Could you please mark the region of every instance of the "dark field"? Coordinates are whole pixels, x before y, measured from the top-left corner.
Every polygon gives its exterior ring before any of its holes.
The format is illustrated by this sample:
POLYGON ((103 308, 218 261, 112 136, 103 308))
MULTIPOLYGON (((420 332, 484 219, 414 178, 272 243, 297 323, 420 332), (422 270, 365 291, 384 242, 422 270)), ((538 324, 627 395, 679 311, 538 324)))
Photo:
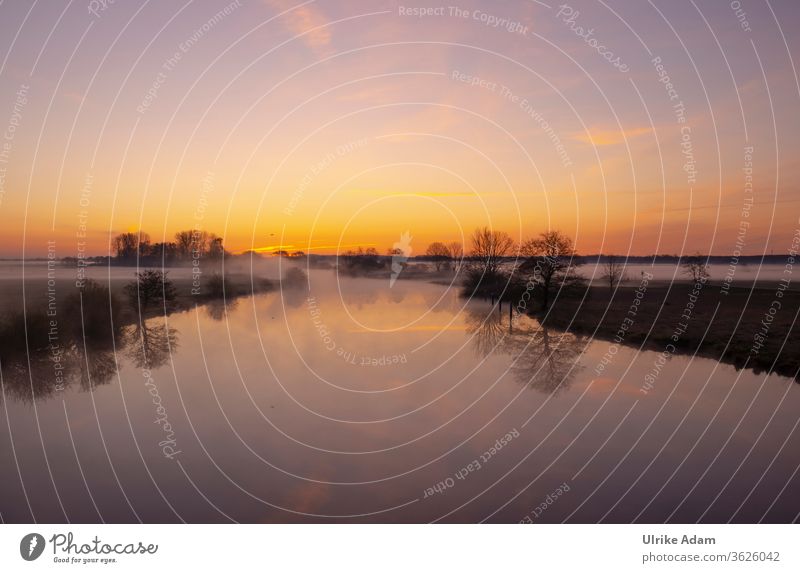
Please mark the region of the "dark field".
POLYGON ((800 292, 788 289, 778 296, 776 287, 752 288, 732 287, 726 295, 717 284, 708 284, 700 290, 693 307, 687 310, 694 287, 687 283, 675 283, 669 286, 651 284, 647 289, 634 315, 628 314, 639 287, 621 287, 615 290, 599 287, 588 288, 586 297, 559 297, 548 311, 545 321, 551 325, 609 340, 615 339, 626 317, 630 317, 622 343, 654 350, 663 350, 670 344, 674 344, 676 353, 695 354, 759 372, 772 372, 797 379, 800 362, 800 329, 796 323, 800 304, 800 292))

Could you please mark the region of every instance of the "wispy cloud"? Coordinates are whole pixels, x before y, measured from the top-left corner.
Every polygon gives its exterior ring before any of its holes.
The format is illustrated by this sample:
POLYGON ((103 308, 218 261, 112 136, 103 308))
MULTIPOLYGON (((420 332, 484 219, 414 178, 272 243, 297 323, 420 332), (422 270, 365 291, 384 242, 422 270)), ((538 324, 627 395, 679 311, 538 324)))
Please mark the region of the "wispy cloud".
MULTIPOLYGON (((331 35, 330 28, 325 26, 329 21, 318 8, 312 5, 302 5, 282 15, 282 19, 288 31, 297 36, 301 36, 304 43, 318 56, 328 56, 331 52, 331 35)), ((288 10, 297 4, 296 0, 265 0, 267 5, 281 12, 288 10)))
POLYGON ((605 129, 597 129, 586 132, 576 133, 571 139, 596 146, 602 146, 617 145, 622 143, 628 139, 651 133, 653 129, 646 127, 641 127, 627 130, 613 129, 609 130, 605 129))
POLYGON ((240 251, 240 254, 252 251, 257 253, 272 254, 276 254, 282 251, 290 252, 299 251, 324 251, 333 250, 335 251, 343 249, 362 247, 375 247, 378 243, 355 243, 351 244, 328 244, 320 245, 296 244, 274 245, 253 247, 240 251))
POLYGON ((340 101, 362 101, 381 102, 390 101, 394 95, 400 92, 403 88, 402 86, 390 85, 386 85, 378 87, 373 87, 340 95, 336 98, 340 101))
POLYGON ((352 193, 359 193, 380 196, 386 196, 388 193, 394 196, 425 197, 482 197, 488 195, 500 194, 497 192, 481 192, 479 193, 471 191, 458 192, 440 191, 416 191, 400 192, 394 191, 390 192, 381 189, 361 188, 352 188, 347 190, 352 193))
POLYGON ((85 95, 76 92, 62 92, 62 96, 67 99, 75 103, 82 104, 85 98, 85 95))

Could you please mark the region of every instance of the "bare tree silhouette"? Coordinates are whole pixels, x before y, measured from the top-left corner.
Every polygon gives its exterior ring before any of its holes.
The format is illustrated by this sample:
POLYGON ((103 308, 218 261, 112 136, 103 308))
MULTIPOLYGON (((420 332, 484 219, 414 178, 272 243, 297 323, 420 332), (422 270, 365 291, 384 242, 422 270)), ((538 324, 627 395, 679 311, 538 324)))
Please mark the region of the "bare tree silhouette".
POLYGON ((464 260, 464 250, 462 244, 459 242, 451 242, 447 244, 448 255, 452 262, 453 268, 457 273, 460 270, 463 264, 464 260))
POLYGON ((470 257, 473 265, 477 267, 486 275, 497 275, 504 258, 513 250, 514 242, 508 234, 502 231, 496 231, 487 227, 475 230, 471 238, 472 246, 470 257))
POLYGON ((541 234, 537 238, 526 241, 521 248, 521 253, 527 258, 520 269, 524 273, 530 274, 535 282, 539 285, 542 296, 542 310, 548 309, 551 291, 557 286, 560 288, 574 284, 580 280, 575 271, 575 267, 579 264, 575 259, 576 254, 571 239, 558 231, 549 231, 541 234))
POLYGON ((685 257, 681 263, 684 274, 688 276, 694 283, 707 281, 710 276, 708 268, 707 259, 698 252, 694 255, 689 257, 685 257))
POLYGON ((447 246, 441 242, 433 242, 428 247, 425 254, 427 258, 433 262, 437 271, 440 271, 442 267, 449 264, 450 252, 447 246))
POLYGON ((613 289, 616 286, 622 283, 625 279, 625 265, 621 260, 613 255, 607 256, 603 267, 604 271, 602 278, 609 282, 609 287, 613 289))
POLYGON ((514 241, 505 232, 497 231, 484 227, 475 230, 471 239, 472 245, 465 275, 463 279, 464 295, 471 296, 498 298, 507 293, 510 279, 514 276, 512 271, 504 272, 503 265, 506 257, 511 254, 514 248, 514 241))

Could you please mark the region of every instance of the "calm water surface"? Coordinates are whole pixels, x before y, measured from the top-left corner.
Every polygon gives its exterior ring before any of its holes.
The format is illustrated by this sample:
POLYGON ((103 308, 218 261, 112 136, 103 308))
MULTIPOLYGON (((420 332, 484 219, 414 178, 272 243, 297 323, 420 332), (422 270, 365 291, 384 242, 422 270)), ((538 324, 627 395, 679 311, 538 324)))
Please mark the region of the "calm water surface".
POLYGON ((667 361, 650 391, 643 392, 644 376, 652 370, 658 353, 622 346, 601 377, 594 371, 610 344, 542 329, 534 320, 493 311, 487 302, 461 300, 453 288, 420 282, 339 278, 329 271, 313 271, 309 293, 302 286, 151 320, 114 353, 88 357, 93 375, 32 402, 17 396, 30 380, 4 367, 0 441, 0 515, 5 522, 213 522, 374 521, 541 522, 792 521, 800 510, 800 437, 797 432, 800 386, 782 377, 758 375, 705 359, 678 355, 667 361))

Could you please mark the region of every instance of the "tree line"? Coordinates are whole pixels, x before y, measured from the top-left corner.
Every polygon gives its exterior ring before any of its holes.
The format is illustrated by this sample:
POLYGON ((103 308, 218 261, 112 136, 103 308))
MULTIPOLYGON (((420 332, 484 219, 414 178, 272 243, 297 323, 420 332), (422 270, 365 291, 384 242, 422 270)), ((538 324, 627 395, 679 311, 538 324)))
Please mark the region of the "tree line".
POLYGON ((471 237, 471 249, 464 258, 465 275, 463 281, 464 295, 511 301, 520 310, 530 310, 530 303, 537 302, 543 311, 548 308, 554 291, 568 291, 585 284, 585 280, 577 274, 576 269, 583 262, 578 257, 571 239, 560 231, 548 231, 518 244, 505 232, 484 227, 475 230, 471 237))
POLYGON ((129 263, 153 261, 163 261, 167 263, 179 264, 202 260, 219 260, 229 253, 225 251, 222 238, 210 232, 193 229, 176 232, 174 236, 174 241, 168 242, 152 242, 149 234, 142 231, 121 233, 113 238, 112 247, 116 261, 120 263, 129 263))
MULTIPOLYGON (((451 266, 456 270, 463 268, 465 272, 462 284, 466 295, 513 301, 522 309, 527 308, 529 302, 538 303, 542 310, 547 310, 555 291, 568 295, 586 286, 587 280, 576 271, 584 262, 575 249, 572 239, 557 229, 544 232, 533 238, 517 243, 505 232, 484 227, 475 230, 470 238, 471 248, 466 253, 460 243, 433 242, 428 246, 425 258, 434 262, 437 270, 451 266)), ((600 278, 612 289, 627 280, 625 258, 609 255, 604 257, 600 278)), ((705 283, 709 277, 707 257, 697 254, 680 258, 683 274, 693 281, 705 283)))
MULTIPOLYGON (((427 248, 424 255, 414 257, 414 260, 432 262, 437 272, 447 269, 463 274, 462 279, 463 295, 482 297, 500 300, 518 300, 535 295, 543 308, 547 308, 553 290, 575 287, 585 281, 574 271, 582 262, 577 256, 571 239, 559 231, 542 232, 538 237, 517 244, 507 233, 485 227, 474 230, 467 249, 459 242, 433 242, 427 248)), ((385 270, 398 257, 404 257, 403 250, 390 248, 384 256, 374 247, 360 248, 344 252, 339 258, 338 265, 342 271, 357 274, 385 270)), ((407 265, 406 260, 402 259, 401 265, 407 265)))

